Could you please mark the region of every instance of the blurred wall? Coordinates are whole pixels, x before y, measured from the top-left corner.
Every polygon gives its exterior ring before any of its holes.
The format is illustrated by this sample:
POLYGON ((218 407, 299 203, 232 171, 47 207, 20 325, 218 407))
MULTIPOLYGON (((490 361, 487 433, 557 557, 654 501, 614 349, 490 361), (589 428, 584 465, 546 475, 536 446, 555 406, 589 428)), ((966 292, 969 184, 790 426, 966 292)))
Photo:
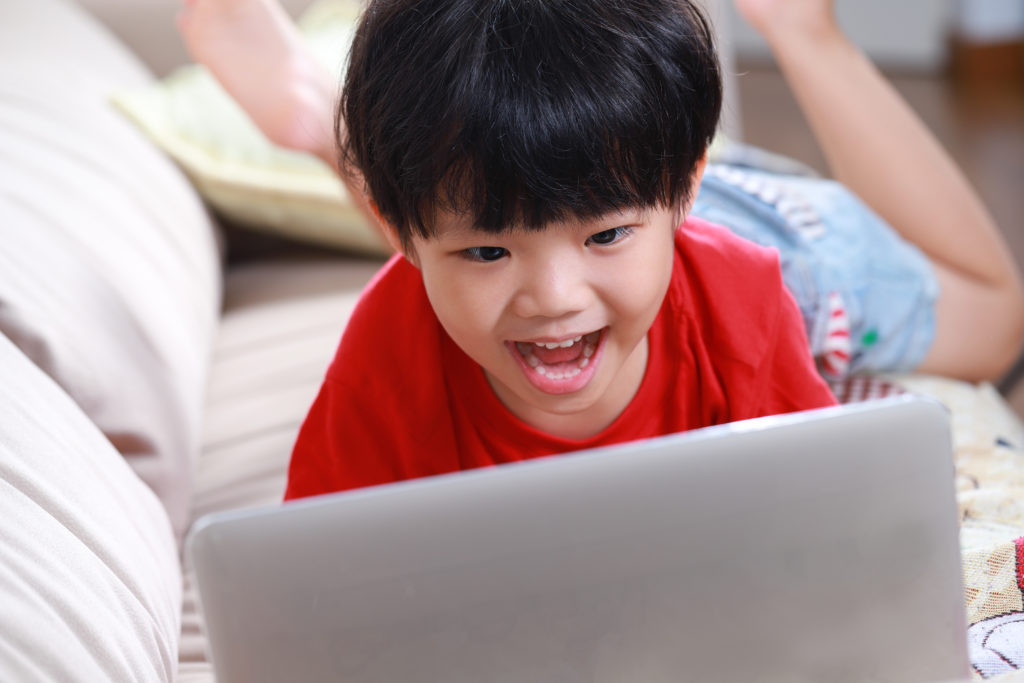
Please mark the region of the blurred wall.
MULTIPOLYGON (((880 65, 900 70, 917 71, 938 71, 945 67, 948 54, 948 36, 952 19, 956 9, 954 0, 836 0, 837 15, 841 25, 855 43, 880 65)), ((733 38, 738 59, 755 62, 770 61, 770 53, 765 43, 736 12, 732 3, 728 1, 726 9, 733 27, 733 38)), ((1014 3, 1022 0, 993 0, 998 3, 1014 3)))
MULTIPOLYGON (((176 28, 176 18, 183 0, 78 0, 79 4, 96 16, 135 52, 157 76, 165 76, 176 67, 191 62, 176 28)), ((311 0, 278 0, 294 17, 310 4, 311 0)))
POLYGON ((954 19, 956 31, 962 39, 976 43, 996 43, 1019 40, 1024 36, 1024 0, 956 0, 954 19))
POLYGON ((732 0, 701 0, 714 29, 721 66, 723 85, 723 102, 720 126, 720 130, 735 140, 742 140, 741 112, 738 97, 738 85, 736 81, 736 65, 735 38, 736 18, 729 13, 734 12, 732 0))

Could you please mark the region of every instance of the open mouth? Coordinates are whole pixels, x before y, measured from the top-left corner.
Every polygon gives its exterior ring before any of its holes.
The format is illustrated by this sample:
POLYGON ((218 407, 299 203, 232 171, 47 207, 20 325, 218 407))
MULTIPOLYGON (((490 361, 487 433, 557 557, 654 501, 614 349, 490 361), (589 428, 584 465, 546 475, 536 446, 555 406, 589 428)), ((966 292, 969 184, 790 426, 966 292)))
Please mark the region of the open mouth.
POLYGON ((547 393, 566 393, 578 390, 587 384, 596 367, 603 338, 603 329, 559 341, 547 342, 531 342, 519 341, 507 343, 531 384, 547 393))

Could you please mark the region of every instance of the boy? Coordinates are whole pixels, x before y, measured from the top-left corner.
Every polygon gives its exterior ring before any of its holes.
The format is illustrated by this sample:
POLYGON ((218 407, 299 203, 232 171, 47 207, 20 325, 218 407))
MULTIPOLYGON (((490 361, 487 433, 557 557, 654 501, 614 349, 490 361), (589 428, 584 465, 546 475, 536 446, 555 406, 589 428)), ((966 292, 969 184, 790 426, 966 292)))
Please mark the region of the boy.
MULTIPOLYGON (((702 221, 684 218, 692 204, 718 114, 720 89, 711 38, 701 15, 687 2, 466 2, 379 2, 371 4, 356 37, 344 90, 341 173, 357 191, 365 184, 385 233, 400 252, 367 288, 296 444, 289 476, 288 498, 445 472, 668 433, 738 419, 832 404, 833 400, 811 360, 799 311, 783 286, 775 256, 702 221)), ((768 39, 839 175, 931 259, 928 271, 912 278, 943 285, 937 302, 921 297, 927 314, 908 334, 920 369, 976 378, 998 372, 1013 358, 1022 330, 1020 280, 983 208, 921 127, 839 34, 826 1, 744 0, 737 5, 768 39), (988 327, 980 343, 964 331, 966 319, 988 327)), ((204 51, 194 15, 182 25, 197 58, 213 66, 231 61, 204 51)), ((261 115, 225 69, 213 69, 260 124, 261 115)), ((280 19, 273 33, 292 58, 298 53, 280 19)), ((296 109, 311 117, 324 98, 314 94, 296 109)), ((314 124, 302 128, 315 142, 298 142, 324 154, 314 124)), ((261 127, 282 132, 267 116, 261 127)), ((280 11, 257 0, 257 11, 280 11)))

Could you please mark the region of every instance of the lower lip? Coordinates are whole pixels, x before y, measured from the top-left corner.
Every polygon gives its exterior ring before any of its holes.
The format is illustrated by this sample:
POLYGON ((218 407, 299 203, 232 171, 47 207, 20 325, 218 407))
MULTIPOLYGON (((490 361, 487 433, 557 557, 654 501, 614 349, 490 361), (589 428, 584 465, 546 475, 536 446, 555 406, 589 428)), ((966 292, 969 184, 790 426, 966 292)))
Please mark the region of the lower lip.
POLYGON ((572 393, 582 390, 588 384, 595 374, 602 355, 607 330, 602 330, 594 352, 585 368, 581 369, 579 373, 572 377, 560 379, 556 379, 540 374, 528 364, 523 356, 516 347, 514 342, 506 341, 506 346, 513 357, 517 362, 530 384, 535 388, 545 393, 556 395, 572 393))

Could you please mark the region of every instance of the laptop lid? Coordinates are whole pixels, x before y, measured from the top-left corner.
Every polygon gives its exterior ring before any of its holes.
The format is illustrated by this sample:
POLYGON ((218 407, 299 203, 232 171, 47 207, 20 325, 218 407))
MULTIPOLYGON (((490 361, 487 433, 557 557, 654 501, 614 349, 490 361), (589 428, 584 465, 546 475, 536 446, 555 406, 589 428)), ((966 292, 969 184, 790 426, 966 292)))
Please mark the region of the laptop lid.
POLYGON ((950 434, 946 410, 931 400, 900 398, 748 421, 581 453, 319 497, 272 508, 212 515, 199 520, 189 539, 217 681, 485 682, 558 681, 926 681, 967 676, 968 667, 950 434))

